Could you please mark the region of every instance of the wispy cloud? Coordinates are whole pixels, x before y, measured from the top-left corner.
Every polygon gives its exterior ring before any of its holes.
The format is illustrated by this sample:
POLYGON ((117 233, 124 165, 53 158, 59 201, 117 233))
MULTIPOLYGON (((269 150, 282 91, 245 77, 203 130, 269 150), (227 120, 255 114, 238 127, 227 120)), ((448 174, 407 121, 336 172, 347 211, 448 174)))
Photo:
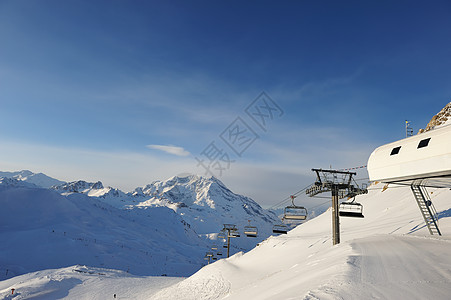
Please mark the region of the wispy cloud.
POLYGON ((146 147, 150 149, 154 149, 158 150, 171 154, 178 156, 189 156, 191 153, 187 151, 182 147, 175 146, 171 145, 147 145, 146 147))

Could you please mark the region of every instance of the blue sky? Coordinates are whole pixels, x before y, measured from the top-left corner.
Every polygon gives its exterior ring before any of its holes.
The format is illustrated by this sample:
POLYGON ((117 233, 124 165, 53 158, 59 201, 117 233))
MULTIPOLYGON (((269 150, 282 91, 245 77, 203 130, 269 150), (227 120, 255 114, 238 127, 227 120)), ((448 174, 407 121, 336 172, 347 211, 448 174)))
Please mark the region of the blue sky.
POLYGON ((205 173, 196 160, 212 141, 234 162, 218 177, 235 192, 248 195, 264 205, 274 203, 314 181, 310 168, 344 168, 365 165, 371 151, 378 146, 404 137, 404 119, 411 120, 415 131, 426 125, 430 118, 451 100, 451 4, 447 1, 105 1, 0 1, 0 169, 4 171, 28 169, 65 180, 96 180, 126 190, 181 173, 205 173), (221 135, 238 117, 253 129, 258 138, 238 157, 221 139, 221 135), (244 111, 263 91, 281 108, 284 113, 269 120, 265 132, 244 111))

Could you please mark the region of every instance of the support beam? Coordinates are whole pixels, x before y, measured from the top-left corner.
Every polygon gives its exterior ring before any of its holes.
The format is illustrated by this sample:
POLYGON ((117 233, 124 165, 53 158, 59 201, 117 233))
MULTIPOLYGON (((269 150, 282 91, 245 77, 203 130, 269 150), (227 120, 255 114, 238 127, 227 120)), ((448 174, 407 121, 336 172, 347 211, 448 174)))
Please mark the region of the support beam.
POLYGON ((229 258, 230 250, 230 229, 227 234, 227 258, 229 258))
POLYGON ((331 189, 332 195, 332 225, 333 241, 333 245, 339 244, 340 242, 340 232, 339 211, 339 190, 338 185, 333 184, 331 189))

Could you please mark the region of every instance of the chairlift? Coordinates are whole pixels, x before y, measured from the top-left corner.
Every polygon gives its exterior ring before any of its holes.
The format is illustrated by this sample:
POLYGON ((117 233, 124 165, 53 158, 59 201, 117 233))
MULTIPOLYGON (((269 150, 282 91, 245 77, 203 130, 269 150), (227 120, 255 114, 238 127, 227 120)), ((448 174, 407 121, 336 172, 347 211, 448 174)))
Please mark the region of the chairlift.
POLYGON ((216 244, 214 244, 211 246, 211 250, 217 250, 218 248, 216 244))
POLYGON ((292 204, 291 206, 287 206, 284 211, 284 220, 288 220, 299 221, 305 220, 307 217, 307 210, 306 208, 301 206, 297 206, 294 204, 294 200, 295 196, 291 195, 292 204))
POLYGON ((244 234, 248 237, 257 237, 257 233, 258 233, 257 227, 253 226, 250 225, 250 220, 248 220, 249 224, 249 225, 244 227, 244 234))
POLYGON ((363 211, 363 205, 359 203, 355 202, 355 197, 352 201, 348 202, 342 202, 339 206, 339 215, 345 217, 351 217, 364 218, 363 211))
POLYGON ((240 235, 238 231, 234 231, 230 232, 230 237, 240 237, 240 235))
POLYGON ((280 234, 287 234, 288 228, 286 225, 282 224, 277 224, 273 226, 273 233, 280 234))
POLYGON ((217 257, 214 257, 213 255, 212 260, 216 261, 214 260, 217 260, 217 257))
POLYGON ((227 233, 226 232, 223 228, 218 234, 217 237, 219 239, 225 239, 227 237, 227 233))
POLYGON ((216 256, 222 256, 222 253, 220 252, 215 253, 218 255, 216 256))

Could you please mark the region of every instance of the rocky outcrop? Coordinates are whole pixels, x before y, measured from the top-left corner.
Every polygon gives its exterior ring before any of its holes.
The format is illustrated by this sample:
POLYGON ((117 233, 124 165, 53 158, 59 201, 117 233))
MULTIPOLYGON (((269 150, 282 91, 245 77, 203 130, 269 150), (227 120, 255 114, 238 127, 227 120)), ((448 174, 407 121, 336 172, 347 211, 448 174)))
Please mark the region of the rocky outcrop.
POLYGON ((439 113, 432 117, 431 121, 428 124, 425 129, 420 129, 418 133, 421 133, 434 129, 435 127, 447 124, 451 124, 451 103, 450 101, 439 113))

